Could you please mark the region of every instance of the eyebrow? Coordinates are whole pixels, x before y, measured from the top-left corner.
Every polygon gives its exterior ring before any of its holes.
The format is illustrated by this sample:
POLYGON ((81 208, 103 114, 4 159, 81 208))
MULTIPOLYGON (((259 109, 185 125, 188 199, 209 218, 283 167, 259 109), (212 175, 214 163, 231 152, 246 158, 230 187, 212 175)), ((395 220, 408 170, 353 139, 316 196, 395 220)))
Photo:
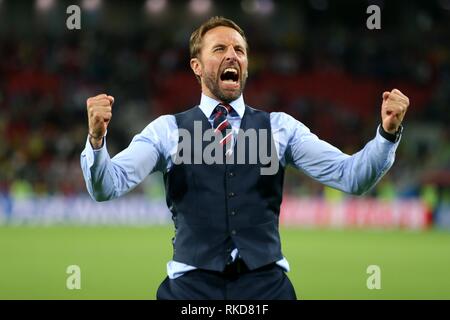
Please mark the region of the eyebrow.
MULTIPOLYGON (((226 45, 222 43, 219 43, 214 45, 213 44, 212 49, 218 48, 222 48, 226 47, 226 45)), ((233 47, 238 49, 245 50, 245 47, 241 46, 243 45, 238 44, 236 45, 233 46, 233 47)))

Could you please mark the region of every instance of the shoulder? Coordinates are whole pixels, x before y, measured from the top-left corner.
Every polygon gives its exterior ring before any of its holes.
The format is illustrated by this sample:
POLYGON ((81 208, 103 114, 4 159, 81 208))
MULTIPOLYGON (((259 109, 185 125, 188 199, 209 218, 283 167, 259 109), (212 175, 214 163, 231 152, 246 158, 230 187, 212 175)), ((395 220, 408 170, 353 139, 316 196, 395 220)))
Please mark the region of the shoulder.
POLYGON ((177 113, 173 115, 174 117, 185 116, 193 113, 197 111, 198 108, 199 110, 199 106, 197 105, 195 106, 190 108, 184 111, 177 113))
POLYGON ((175 120, 175 116, 173 115, 162 115, 160 116, 149 123, 146 128, 162 128, 170 126, 176 123, 175 120))
POLYGON ((310 129, 305 125, 301 122, 292 116, 284 112, 271 112, 270 115, 271 126, 274 131, 281 131, 285 132, 290 136, 299 135, 310 134, 310 129))
POLYGON ((162 115, 150 122, 142 131, 142 135, 149 137, 163 137, 167 136, 171 132, 177 129, 176 121, 174 115, 162 115))
POLYGON ((256 117, 257 118, 263 119, 267 121, 270 121, 270 113, 266 111, 260 110, 247 105, 246 105, 245 109, 245 113, 250 116, 254 118, 256 117))
POLYGON ((187 110, 177 113, 173 115, 174 119, 177 121, 184 118, 190 117, 195 115, 199 112, 201 112, 201 111, 198 105, 187 110))
POLYGON ((292 116, 284 112, 271 112, 270 114, 270 118, 272 123, 276 123, 281 125, 304 126, 303 124, 292 116))
POLYGON ((269 120, 272 128, 273 129, 277 130, 277 129, 290 131, 299 130, 302 132, 310 132, 309 128, 301 122, 290 115, 284 112, 269 112, 257 109, 246 105, 246 112, 249 112, 252 116, 256 116, 263 117, 269 120))
POLYGON ((287 122, 298 121, 290 115, 284 112, 271 112, 270 115, 271 120, 280 121, 289 121, 287 122))

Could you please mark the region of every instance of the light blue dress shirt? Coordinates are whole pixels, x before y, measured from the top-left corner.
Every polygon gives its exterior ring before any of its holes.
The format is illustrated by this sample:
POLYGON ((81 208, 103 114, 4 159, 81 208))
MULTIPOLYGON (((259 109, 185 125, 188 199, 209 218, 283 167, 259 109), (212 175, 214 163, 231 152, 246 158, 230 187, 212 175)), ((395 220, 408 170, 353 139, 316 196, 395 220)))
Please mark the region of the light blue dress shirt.
MULTIPOLYGON (((362 195, 377 183, 393 164, 399 141, 393 143, 382 137, 377 128, 375 138, 368 142, 362 150, 350 156, 312 134, 306 126, 286 113, 274 112, 270 114, 271 129, 281 166, 291 165, 299 169, 312 178, 326 185, 351 194, 362 195)), ((92 198, 98 201, 105 201, 119 197, 133 189, 151 173, 157 171, 165 172, 170 170, 173 164, 172 157, 177 153, 178 135, 178 129, 174 115, 164 115, 154 120, 140 133, 135 136, 128 147, 112 158, 108 154, 105 137, 102 148, 94 150, 91 145, 88 138, 84 149, 81 155, 81 166, 88 191, 92 198)), ((230 104, 234 110, 227 116, 235 135, 238 131, 245 111, 244 98, 241 96, 230 104)), ((174 279, 196 268, 174 260, 167 262, 167 271, 169 278, 174 279)), ((219 102, 203 94, 199 107, 212 124, 213 120, 212 113, 219 102)), ((284 258, 276 263, 289 272, 288 261, 284 258)), ((231 253, 233 260, 237 257, 239 251, 235 250, 231 253)))

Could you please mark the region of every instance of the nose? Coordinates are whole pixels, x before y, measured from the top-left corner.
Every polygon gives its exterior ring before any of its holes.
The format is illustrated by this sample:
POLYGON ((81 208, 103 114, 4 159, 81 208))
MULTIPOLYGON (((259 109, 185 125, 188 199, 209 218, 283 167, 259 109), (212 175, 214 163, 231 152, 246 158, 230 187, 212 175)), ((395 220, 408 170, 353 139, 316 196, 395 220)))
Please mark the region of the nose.
POLYGON ((225 58, 227 60, 237 60, 237 54, 233 46, 229 45, 226 51, 225 58))

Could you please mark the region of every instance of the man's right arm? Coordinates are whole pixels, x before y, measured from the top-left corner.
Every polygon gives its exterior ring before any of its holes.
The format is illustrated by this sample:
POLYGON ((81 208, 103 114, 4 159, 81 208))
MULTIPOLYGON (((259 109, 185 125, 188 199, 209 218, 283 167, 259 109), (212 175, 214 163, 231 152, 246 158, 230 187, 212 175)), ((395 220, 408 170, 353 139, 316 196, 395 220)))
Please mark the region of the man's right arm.
MULTIPOLYGON (((152 122, 139 134, 135 136, 128 147, 112 158, 108 155, 106 137, 106 129, 111 117, 111 109, 107 110, 108 114, 102 113, 102 109, 98 109, 99 100, 88 100, 89 133, 85 148, 81 154, 81 166, 88 191, 92 198, 98 201, 110 200, 121 196, 134 188, 152 172, 166 170, 170 164, 170 150, 173 138, 177 128, 174 116, 161 116, 152 122), (109 121, 102 121, 102 116, 107 116, 109 121)), ((112 107, 112 98, 110 107, 112 107)))

